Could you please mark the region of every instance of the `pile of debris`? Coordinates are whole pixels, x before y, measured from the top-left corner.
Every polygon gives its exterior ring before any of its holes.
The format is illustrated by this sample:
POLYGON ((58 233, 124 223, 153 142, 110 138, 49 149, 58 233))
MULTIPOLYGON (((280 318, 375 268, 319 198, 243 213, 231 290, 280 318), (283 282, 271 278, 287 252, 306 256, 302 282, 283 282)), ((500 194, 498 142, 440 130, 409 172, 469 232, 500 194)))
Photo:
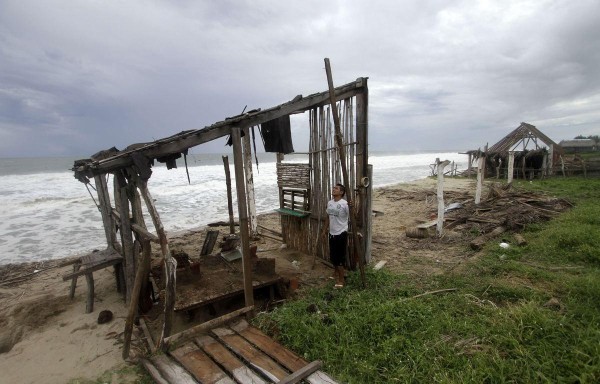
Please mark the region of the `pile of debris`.
POLYGON ((474 203, 473 198, 466 193, 454 193, 446 194, 445 200, 451 202, 446 208, 444 229, 462 232, 467 232, 477 235, 485 235, 493 232, 500 233, 505 231, 520 232, 526 225, 550 220, 562 212, 573 207, 572 203, 562 198, 556 198, 530 191, 518 190, 509 185, 498 185, 494 184, 490 186, 488 196, 478 204, 474 203))

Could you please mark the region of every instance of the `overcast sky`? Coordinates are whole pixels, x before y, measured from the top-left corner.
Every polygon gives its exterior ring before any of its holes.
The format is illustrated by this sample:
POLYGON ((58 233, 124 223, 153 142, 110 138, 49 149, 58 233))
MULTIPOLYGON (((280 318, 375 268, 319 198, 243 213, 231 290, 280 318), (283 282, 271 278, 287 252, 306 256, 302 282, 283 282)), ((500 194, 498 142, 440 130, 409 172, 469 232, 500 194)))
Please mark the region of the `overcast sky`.
MULTIPOLYGON (((579 135, 600 135, 600 0, 498 1, 280 1, 174 1, 125 0, 117 1, 0 0, 0 157, 31 156, 87 156, 102 149, 166 137, 183 130, 201 128, 247 109, 266 108, 291 100, 298 94, 306 95, 327 90, 323 58, 330 57, 335 85, 345 84, 359 77, 369 77, 370 105, 370 150, 468 150, 494 144, 524 121, 533 124, 556 142, 579 135)), ((198 148, 195 152, 224 152, 222 140, 198 148)))

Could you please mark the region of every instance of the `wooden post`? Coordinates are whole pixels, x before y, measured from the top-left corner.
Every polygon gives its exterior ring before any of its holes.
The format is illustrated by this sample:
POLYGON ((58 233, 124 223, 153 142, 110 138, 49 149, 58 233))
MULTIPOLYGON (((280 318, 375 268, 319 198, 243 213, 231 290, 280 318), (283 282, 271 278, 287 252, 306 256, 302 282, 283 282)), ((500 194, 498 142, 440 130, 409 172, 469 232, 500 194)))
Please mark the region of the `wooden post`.
POLYGON ((115 249, 116 236, 115 225, 111 213, 112 209, 105 175, 98 175, 94 177, 96 189, 99 201, 100 211, 102 217, 104 229, 108 247, 115 249))
MULTIPOLYGON (((367 80, 365 77, 364 81, 363 91, 357 95, 355 99, 356 105, 356 114, 355 118, 357 147, 356 145, 356 180, 360 181, 364 177, 370 177, 370 171, 368 147, 369 143, 368 115, 369 93, 367 80)), ((371 226, 368 224, 371 220, 371 209, 370 211, 372 197, 372 193, 367 193, 360 205, 359 220, 358 226, 363 234, 363 252, 366 263, 370 260, 371 240, 371 226)))
POLYGON ((437 228, 437 234, 440 238, 443 234, 443 225, 445 209, 444 198, 444 168, 451 162, 445 159, 445 161, 437 163, 437 193, 438 209, 437 228))
POLYGON ((128 315, 126 319, 124 334, 124 341, 122 355, 123 360, 128 358, 133 327, 134 319, 137 312, 141 289, 150 269, 151 253, 151 247, 149 239, 143 239, 141 260, 138 261, 138 267, 132 291, 132 297, 129 306, 128 315))
MULTIPOLYGON (((339 117, 337 111, 335 95, 329 59, 325 57, 325 64, 329 90, 331 109, 333 116, 335 132, 335 137, 339 153, 340 164, 342 169, 343 180, 345 185, 349 185, 349 181, 348 172, 346 166, 346 162, 345 149, 341 132, 339 117)), ((352 236, 355 259, 357 259, 362 279, 363 287, 366 287, 366 282, 364 270, 364 262, 362 252, 359 252, 360 246, 358 232, 358 228, 354 210, 352 207, 350 210, 350 223, 352 227, 352 236)), ((366 169, 365 165, 362 169, 366 169)))
POLYGON ((247 189, 248 205, 248 212, 250 227, 250 233, 253 238, 258 234, 257 227, 257 217, 256 210, 254 186, 252 166, 252 155, 250 137, 250 131, 248 127, 244 129, 243 145, 244 167, 244 171, 247 189))
POLYGON ((471 177, 472 165, 472 153, 468 153, 468 162, 467 175, 469 179, 471 177))
POLYGON ((117 171, 115 176, 118 182, 120 199, 119 198, 120 212, 121 230, 122 248, 124 260, 126 289, 125 292, 126 303, 130 303, 135 274, 135 268, 133 236, 131 225, 128 191, 128 185, 122 171, 117 171))
POLYGON ((548 158, 548 154, 546 153, 543 154, 542 169, 541 174, 541 178, 543 178, 547 176, 547 170, 548 158))
POLYGON ((223 161, 224 165, 226 180, 227 193, 228 207, 229 216, 230 234, 235 234, 235 226, 233 212, 232 199, 231 182, 230 171, 229 167, 228 156, 222 156, 223 161))
MULTIPOLYGON (((284 216, 280 214, 280 226, 282 231, 282 235, 283 243, 286 244, 288 243, 288 231, 284 223, 284 216)), ((278 152, 276 155, 276 173, 279 169, 279 165, 283 162, 284 158, 284 154, 278 152)), ((282 187, 278 185, 279 204, 280 208, 284 208, 284 200, 283 196, 282 187)))
POLYGON ((170 335, 173 319, 175 300, 176 278, 176 270, 177 264, 176 260, 171 256, 167 237, 165 232, 153 199, 147 187, 147 181, 139 180, 138 187, 147 207, 149 213, 153 221, 159 240, 161 248, 161 252, 164 259, 165 269, 165 296, 164 319, 162 332, 156 348, 162 349, 164 346, 164 339, 170 335))
POLYGON ((231 132, 231 136, 233 144, 235 176, 238 202, 238 209, 240 225, 240 229, 242 248, 243 271, 245 304, 247 306, 254 306, 254 302, 252 280, 252 262, 250 253, 248 220, 247 213, 246 195, 244 177, 241 138, 241 128, 232 128, 231 132))
POLYGON ((477 179, 476 189, 475 200, 475 204, 479 204, 481 200, 482 187, 484 178, 484 177, 485 155, 481 154, 478 160, 477 179))
POLYGON ((554 147, 553 145, 549 145, 548 162, 548 175, 553 175, 554 167, 554 147))
POLYGON ((366 228, 363 234, 364 236, 365 249, 364 252, 365 258, 365 262, 368 263, 371 261, 372 241, 372 230, 371 232, 372 224, 372 199, 373 177, 372 179, 373 171, 373 167, 370 163, 367 168, 368 172, 367 173, 369 180, 369 185, 365 188, 364 209, 367 213, 364 228, 366 228))
POLYGON ((507 183, 510 184, 512 183, 514 175, 514 160, 515 156, 514 151, 510 151, 509 153, 508 164, 508 168, 507 183))

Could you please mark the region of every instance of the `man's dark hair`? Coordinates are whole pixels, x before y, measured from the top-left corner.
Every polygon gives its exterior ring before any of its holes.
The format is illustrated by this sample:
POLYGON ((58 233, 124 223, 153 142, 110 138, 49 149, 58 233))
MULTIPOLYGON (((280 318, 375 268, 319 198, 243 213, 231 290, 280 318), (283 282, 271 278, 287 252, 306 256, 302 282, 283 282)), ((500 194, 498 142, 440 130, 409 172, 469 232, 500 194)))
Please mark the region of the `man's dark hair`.
POLYGON ((337 183, 336 186, 340 187, 340 188, 342 192, 342 197, 345 196, 346 190, 345 186, 339 183, 337 183))

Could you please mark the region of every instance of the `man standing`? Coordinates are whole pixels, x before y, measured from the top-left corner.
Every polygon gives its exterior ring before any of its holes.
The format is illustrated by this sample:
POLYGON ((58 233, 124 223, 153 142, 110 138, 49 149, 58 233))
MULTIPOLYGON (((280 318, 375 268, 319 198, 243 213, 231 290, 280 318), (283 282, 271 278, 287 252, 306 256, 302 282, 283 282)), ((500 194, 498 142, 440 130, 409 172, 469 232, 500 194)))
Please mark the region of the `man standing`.
POLYGON ((336 281, 335 287, 340 288, 344 286, 345 282, 345 272, 344 268, 346 257, 348 224, 349 214, 349 203, 343 198, 345 195, 345 187, 341 184, 336 184, 332 189, 332 199, 328 202, 326 211, 328 216, 323 230, 322 237, 326 234, 327 229, 329 229, 329 234, 328 238, 330 254, 330 260, 334 267, 334 277, 336 281))

